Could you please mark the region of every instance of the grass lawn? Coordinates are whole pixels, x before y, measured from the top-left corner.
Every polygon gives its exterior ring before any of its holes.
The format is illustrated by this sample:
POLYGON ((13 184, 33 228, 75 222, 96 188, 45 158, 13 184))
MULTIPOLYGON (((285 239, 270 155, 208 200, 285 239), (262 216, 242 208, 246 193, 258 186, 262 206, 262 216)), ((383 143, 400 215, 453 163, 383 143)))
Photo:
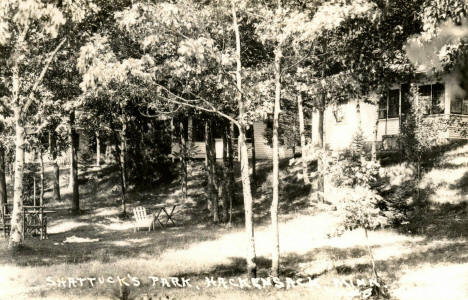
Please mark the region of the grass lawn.
MULTIPOLYGON (((203 199, 201 170, 193 169, 190 184, 190 200, 176 215, 178 226, 134 233, 131 219, 121 219, 117 201, 119 192, 114 188, 118 181, 114 173, 107 169, 84 168, 81 188, 83 215, 71 216, 68 211, 67 174, 63 172, 62 184, 64 199, 63 203, 48 203, 58 212, 50 216, 48 241, 27 236, 25 249, 15 254, 8 252, 5 239, 0 242, 0 299, 120 299, 124 293, 128 299, 342 299, 353 299, 357 283, 370 279, 371 269, 363 231, 347 232, 339 237, 329 237, 336 220, 333 210, 325 205, 319 205, 311 201, 300 184, 288 178, 287 172, 283 171, 280 235, 282 259, 280 280, 285 287, 267 286, 267 281, 261 283, 261 288, 245 284, 245 264, 243 258, 246 249, 241 210, 237 210, 234 225, 230 227, 211 225, 207 220, 203 199), (71 237, 83 238, 80 242, 66 243, 71 237), (120 287, 119 280, 124 278, 130 287, 120 287), (215 280, 216 286, 207 286, 207 278, 215 280), (184 288, 176 286, 183 283, 182 278, 186 280, 184 288), (303 287, 296 282, 303 278, 303 287), (172 277, 180 279, 173 282, 172 277)), ((422 190, 429 191, 428 202, 419 208, 410 223, 397 229, 388 229, 371 232, 369 241, 373 250, 379 276, 383 278, 393 299, 409 300, 424 299, 468 299, 468 220, 467 201, 468 147, 460 147, 445 154, 435 167, 427 172, 421 184, 422 190)), ((268 188, 269 162, 260 162, 255 194, 256 242, 258 277, 267 279, 270 266, 271 244, 268 220, 269 193, 268 188)), ((167 185, 131 195, 129 206, 148 205, 177 197, 177 185, 167 185)))

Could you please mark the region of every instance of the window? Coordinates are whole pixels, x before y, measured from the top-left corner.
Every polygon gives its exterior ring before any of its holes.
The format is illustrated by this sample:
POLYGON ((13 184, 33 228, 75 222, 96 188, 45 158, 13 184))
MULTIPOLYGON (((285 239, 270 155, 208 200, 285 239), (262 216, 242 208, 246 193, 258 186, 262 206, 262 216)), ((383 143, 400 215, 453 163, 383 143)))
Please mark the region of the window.
POLYGON ((379 119, 394 118, 398 117, 399 116, 400 94, 400 90, 398 89, 392 89, 394 90, 389 90, 387 95, 381 98, 379 102, 379 119))
POLYGON ((216 139, 221 139, 223 136, 223 132, 225 128, 225 124, 222 122, 218 120, 216 120, 211 123, 212 125, 212 130, 213 138, 216 139))
POLYGON ((407 84, 402 84, 401 89, 401 112, 403 115, 410 111, 411 103, 411 99, 410 88, 410 84, 406 83, 407 84))
POLYGON ((468 115, 468 98, 457 96, 458 97, 454 97, 451 102, 451 113, 456 114, 461 114, 468 115))
POLYGON ((193 118, 192 125, 192 132, 193 142, 203 142, 205 139, 205 123, 203 120, 199 119, 193 118))
POLYGON ((188 140, 188 119, 185 119, 181 121, 176 119, 174 119, 173 127, 174 131, 173 134, 173 138, 178 141, 179 139, 180 141, 180 131, 183 130, 185 140, 188 140), (181 122, 183 123, 183 127, 185 128, 181 128, 181 122))
POLYGON ((379 119, 386 119, 387 117, 387 97, 382 97, 379 102, 379 119))
POLYGON ((445 106, 445 90, 444 85, 440 83, 424 85, 419 86, 418 90, 419 94, 419 101, 426 104, 425 111, 426 114, 443 114, 445 106))
POLYGON ((400 90, 398 89, 394 90, 390 90, 389 92, 388 103, 388 118, 395 118, 399 116, 399 110, 400 94, 400 90))

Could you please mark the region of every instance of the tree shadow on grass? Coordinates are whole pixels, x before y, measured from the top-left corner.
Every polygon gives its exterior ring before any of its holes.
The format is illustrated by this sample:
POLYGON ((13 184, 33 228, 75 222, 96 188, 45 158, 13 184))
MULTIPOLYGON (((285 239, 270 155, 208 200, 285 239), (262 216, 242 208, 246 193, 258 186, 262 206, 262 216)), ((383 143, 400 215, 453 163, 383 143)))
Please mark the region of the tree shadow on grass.
POLYGON ((105 263, 114 262, 126 258, 137 258, 142 255, 157 257, 169 249, 180 249, 188 247, 189 245, 219 238, 225 232, 221 229, 190 227, 170 227, 163 229, 158 228, 154 231, 143 231, 133 232, 133 229, 120 231, 106 230, 99 226, 90 223, 86 225, 80 225, 67 231, 51 234, 47 240, 41 240, 37 237, 26 236, 25 245, 19 252, 11 253, 7 247, 7 241, 0 241, 0 263, 14 264, 20 266, 45 266, 65 263, 70 264, 82 263, 95 260, 105 263), (70 237, 86 238, 88 241, 77 243, 63 243, 70 237))
MULTIPOLYGON (((281 262, 280 277, 301 278, 307 277, 316 278, 329 274, 333 277, 344 276, 358 278, 372 278, 372 266, 365 246, 345 248, 339 248, 327 246, 315 249, 304 254, 288 253, 282 255, 281 262)), ((456 264, 468 263, 467 249, 468 245, 464 242, 441 242, 432 244, 433 238, 405 244, 410 248, 416 249, 408 254, 396 254, 385 260, 376 259, 376 267, 379 274, 388 283, 397 282, 403 274, 401 270, 416 269, 421 266, 429 264, 434 267, 446 265, 447 263, 456 264), (419 251, 417 247, 425 247, 419 251)), ((173 274, 173 276, 193 278, 200 278, 237 277, 246 275, 246 266, 245 259, 240 257, 231 257, 229 264, 218 265, 206 271, 194 273, 183 273, 173 274)), ((257 257, 257 277, 268 277, 270 273, 271 259, 263 257, 257 257)), ((375 245, 374 251, 380 247, 375 245)))
MULTIPOLYGON (((311 185, 306 185, 300 180, 288 173, 289 159, 290 158, 280 159, 279 167, 280 171, 279 198, 279 214, 293 219, 298 214, 303 214, 307 209, 311 207, 309 196, 311 189, 311 185)), ((253 194, 255 198, 254 205, 255 222, 260 224, 268 222, 270 218, 270 213, 272 197, 272 187, 270 177, 272 165, 271 161, 263 161, 257 169, 256 184, 255 188, 253 190, 253 194)))
MULTIPOLYGON (((399 227, 398 230, 403 233, 407 233, 423 235, 432 238, 440 237, 441 238, 458 238, 463 237, 468 238, 468 201, 464 200, 453 203, 449 202, 441 203, 431 200, 438 186, 428 185, 426 188, 419 190, 419 199, 409 205, 408 212, 408 223, 399 227)), ((463 182, 466 178, 461 178, 456 186, 462 189, 465 187, 463 182)))
POLYGON ((449 188, 453 190, 458 190, 458 194, 460 195, 464 195, 464 196, 468 195, 468 171, 464 173, 462 177, 453 184, 451 184, 450 183, 449 188))

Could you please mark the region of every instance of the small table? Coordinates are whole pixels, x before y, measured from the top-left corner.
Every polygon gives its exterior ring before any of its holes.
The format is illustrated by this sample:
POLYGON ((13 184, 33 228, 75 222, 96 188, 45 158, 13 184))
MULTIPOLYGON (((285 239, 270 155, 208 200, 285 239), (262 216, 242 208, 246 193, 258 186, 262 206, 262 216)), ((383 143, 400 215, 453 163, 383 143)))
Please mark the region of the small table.
POLYGON ((163 228, 168 225, 169 221, 175 226, 177 226, 176 225, 172 217, 175 210, 177 206, 181 206, 181 204, 179 203, 175 203, 171 204, 160 204, 154 205, 155 210, 156 208, 157 213, 155 213, 155 221, 157 221, 160 225, 163 228), (167 217, 167 220, 164 225, 159 219, 160 216, 163 211, 167 217), (166 208, 171 209, 169 213, 167 209, 166 208))

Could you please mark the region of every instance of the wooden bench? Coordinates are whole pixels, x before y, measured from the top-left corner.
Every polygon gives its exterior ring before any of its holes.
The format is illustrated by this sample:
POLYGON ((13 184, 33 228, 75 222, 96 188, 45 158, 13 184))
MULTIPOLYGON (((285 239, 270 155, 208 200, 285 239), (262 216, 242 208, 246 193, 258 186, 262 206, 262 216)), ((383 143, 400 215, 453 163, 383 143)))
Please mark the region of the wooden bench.
POLYGON ((133 209, 134 219, 134 232, 136 232, 138 228, 148 228, 148 232, 152 229, 154 229, 154 225, 155 217, 153 214, 147 214, 146 208, 140 206, 133 209))

